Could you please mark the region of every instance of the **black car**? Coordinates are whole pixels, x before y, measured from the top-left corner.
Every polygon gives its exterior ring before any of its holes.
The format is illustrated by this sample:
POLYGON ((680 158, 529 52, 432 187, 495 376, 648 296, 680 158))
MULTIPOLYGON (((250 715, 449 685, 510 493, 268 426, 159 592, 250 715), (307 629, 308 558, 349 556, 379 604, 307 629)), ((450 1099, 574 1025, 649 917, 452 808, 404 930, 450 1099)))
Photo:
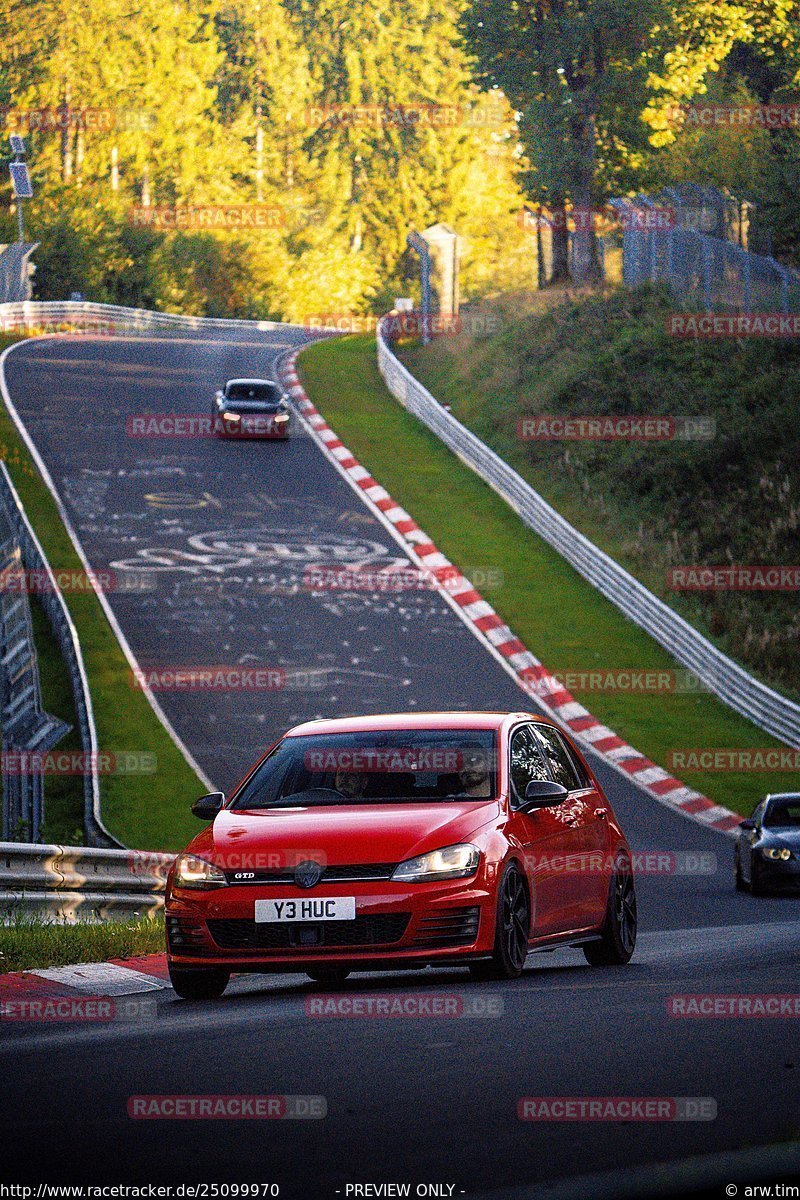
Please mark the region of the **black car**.
POLYGON ((737 890, 750 890, 754 894, 762 894, 774 890, 800 890, 800 792, 768 795, 756 808, 751 818, 741 823, 735 854, 737 890))
POLYGON ((216 393, 212 410, 215 431, 222 436, 247 438, 256 437, 275 439, 285 439, 289 437, 291 425, 290 407, 287 395, 278 384, 271 380, 238 378, 230 380, 216 393))

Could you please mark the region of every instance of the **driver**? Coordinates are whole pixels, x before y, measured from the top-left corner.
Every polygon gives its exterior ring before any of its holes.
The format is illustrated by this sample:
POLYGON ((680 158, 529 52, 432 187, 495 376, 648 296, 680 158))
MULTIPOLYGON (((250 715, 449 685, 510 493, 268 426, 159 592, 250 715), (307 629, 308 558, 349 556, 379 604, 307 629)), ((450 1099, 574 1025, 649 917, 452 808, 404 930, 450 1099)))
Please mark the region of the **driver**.
POLYGON ((458 777, 464 794, 473 798, 488 798, 490 794, 490 778, 488 757, 486 751, 482 747, 471 745, 461 748, 461 755, 462 765, 458 773, 458 777))
POLYGON ((367 782, 366 774, 339 768, 336 772, 334 782, 335 789, 348 799, 357 799, 363 796, 367 782))

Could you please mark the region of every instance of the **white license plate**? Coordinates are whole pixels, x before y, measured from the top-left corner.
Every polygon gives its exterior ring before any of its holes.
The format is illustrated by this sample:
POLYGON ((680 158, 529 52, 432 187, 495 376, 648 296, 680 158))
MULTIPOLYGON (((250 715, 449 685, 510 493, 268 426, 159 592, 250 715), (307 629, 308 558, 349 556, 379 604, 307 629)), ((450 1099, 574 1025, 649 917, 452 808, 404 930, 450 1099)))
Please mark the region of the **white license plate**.
POLYGON ((335 920, 354 920, 356 915, 356 897, 338 897, 334 898, 316 897, 299 899, 277 900, 255 900, 255 922, 315 922, 335 920))

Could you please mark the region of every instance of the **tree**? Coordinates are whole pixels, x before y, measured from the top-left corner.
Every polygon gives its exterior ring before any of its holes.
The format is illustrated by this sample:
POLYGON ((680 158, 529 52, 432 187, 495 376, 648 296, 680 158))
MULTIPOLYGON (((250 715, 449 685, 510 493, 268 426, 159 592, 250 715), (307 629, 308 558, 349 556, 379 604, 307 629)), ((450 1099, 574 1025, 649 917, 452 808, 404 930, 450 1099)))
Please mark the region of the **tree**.
MULTIPOLYGON (((532 195, 558 210, 569 204, 590 210, 606 199, 614 186, 630 184, 651 164, 650 148, 667 145, 675 138, 675 107, 705 90, 708 75, 717 70, 738 43, 792 37, 793 0, 514 0, 475 0, 465 15, 463 27, 478 60, 479 76, 486 83, 498 83, 522 113, 521 134, 532 166, 528 182, 532 195)), ((566 223, 562 214, 555 275, 566 276, 566 223)), ((586 274, 598 275, 593 233, 586 231, 586 274)))

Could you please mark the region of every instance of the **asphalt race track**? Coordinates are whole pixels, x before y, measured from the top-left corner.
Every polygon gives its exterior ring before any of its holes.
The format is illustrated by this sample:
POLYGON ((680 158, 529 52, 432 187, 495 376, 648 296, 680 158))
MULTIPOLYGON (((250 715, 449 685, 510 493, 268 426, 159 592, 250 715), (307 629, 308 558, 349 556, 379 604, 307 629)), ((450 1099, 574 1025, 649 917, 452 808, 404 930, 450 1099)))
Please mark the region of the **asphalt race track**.
MULTIPOLYGON (((799 991, 798 901, 737 895, 732 886, 733 841, 657 804, 604 765, 596 767, 636 851, 695 851, 706 867, 700 874, 639 874, 640 943, 628 968, 590 969, 578 950, 533 956, 519 982, 475 984, 460 970, 351 977, 342 994, 458 995, 494 1015, 420 1018, 314 1018, 305 1002, 319 994, 304 977, 240 978, 217 1003, 181 1003, 168 988, 157 993, 153 1018, 132 1025, 5 1027, 0 1046, 4 1182, 277 1182, 282 1196, 325 1200, 358 1183, 452 1183, 454 1196, 797 1138, 800 1125, 798 1019, 679 1019, 667 1014, 668 996, 690 993, 787 993, 799 991), (325 1096, 328 1116, 321 1120, 137 1121, 126 1116, 129 1096, 167 1093, 325 1096), (516 1104, 524 1096, 709 1097, 717 1104, 711 1121, 585 1123, 521 1121, 516 1104)), ((146 413, 208 414, 213 391, 229 376, 266 374, 300 334, 287 329, 252 343, 175 339, 66 339, 28 343, 7 357, 6 376, 11 395, 56 483, 92 566, 115 580, 108 598, 140 665, 147 671, 190 665, 260 666, 278 672, 274 691, 159 692, 167 717, 215 785, 228 789, 281 729, 309 717, 387 710, 531 708, 530 702, 434 591, 344 595, 307 586, 314 565, 367 564, 391 571, 403 553, 308 437, 299 433, 288 444, 128 436, 129 418, 146 413)))

